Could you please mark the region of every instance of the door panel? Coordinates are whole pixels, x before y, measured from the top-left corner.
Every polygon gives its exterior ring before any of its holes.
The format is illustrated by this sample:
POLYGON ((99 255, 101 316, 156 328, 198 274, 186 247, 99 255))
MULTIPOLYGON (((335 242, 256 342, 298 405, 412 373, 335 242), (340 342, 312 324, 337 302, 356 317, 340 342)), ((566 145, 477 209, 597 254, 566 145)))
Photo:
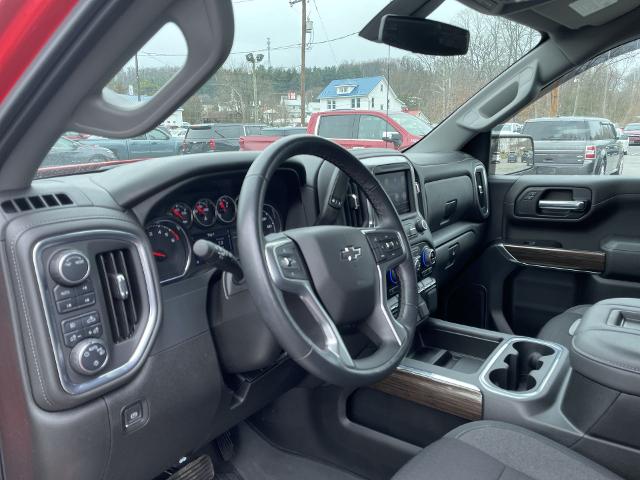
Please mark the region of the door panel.
MULTIPOLYGON (((593 303, 606 298, 629 296, 640 297, 640 270, 640 228, 637 220, 640 216, 640 178, 576 176, 542 176, 530 175, 516 178, 490 177, 490 201, 494 208, 484 252, 455 283, 451 290, 450 300, 458 305, 465 300, 459 292, 475 292, 480 284, 486 291, 487 327, 532 336, 552 317, 575 305, 593 303), (566 203, 566 209, 552 210, 541 208, 540 200, 553 200, 566 203), (523 207, 527 194, 529 207, 523 207), (575 202, 584 202, 577 210, 575 202)), ((470 293, 467 302, 477 302, 470 293)))

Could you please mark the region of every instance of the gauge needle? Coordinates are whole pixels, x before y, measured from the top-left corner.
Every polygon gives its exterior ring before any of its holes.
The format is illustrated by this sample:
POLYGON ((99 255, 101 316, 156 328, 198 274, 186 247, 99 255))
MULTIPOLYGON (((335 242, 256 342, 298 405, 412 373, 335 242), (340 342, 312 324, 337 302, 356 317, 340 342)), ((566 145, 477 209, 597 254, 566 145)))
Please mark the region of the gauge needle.
POLYGON ((196 209, 200 214, 204 214, 206 213, 204 207, 201 205, 196 205, 196 209))
POLYGON ((184 216, 182 214, 178 209, 174 208, 173 207, 172 212, 173 214, 181 220, 184 220, 184 216))
POLYGON ((153 256, 157 258, 165 258, 168 256, 164 253, 159 251, 153 251, 153 256))

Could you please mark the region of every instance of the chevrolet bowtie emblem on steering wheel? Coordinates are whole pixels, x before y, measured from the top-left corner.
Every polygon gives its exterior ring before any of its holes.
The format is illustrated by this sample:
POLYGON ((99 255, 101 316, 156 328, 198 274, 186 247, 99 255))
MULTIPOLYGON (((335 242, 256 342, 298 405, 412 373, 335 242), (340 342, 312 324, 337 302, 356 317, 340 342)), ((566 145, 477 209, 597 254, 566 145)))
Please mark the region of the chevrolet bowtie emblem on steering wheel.
POLYGON ((361 247, 348 246, 340 251, 340 258, 341 260, 350 262, 355 261, 361 256, 362 252, 361 247))

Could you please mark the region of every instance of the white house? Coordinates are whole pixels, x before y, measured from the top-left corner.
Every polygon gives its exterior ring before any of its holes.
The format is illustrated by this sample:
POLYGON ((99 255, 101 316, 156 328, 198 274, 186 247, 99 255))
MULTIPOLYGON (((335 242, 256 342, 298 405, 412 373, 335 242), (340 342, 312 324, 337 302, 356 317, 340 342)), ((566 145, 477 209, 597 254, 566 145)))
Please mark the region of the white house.
POLYGON ((334 80, 325 87, 318 97, 322 110, 346 109, 369 110, 380 110, 394 112, 402 111, 405 106, 399 99, 393 90, 389 86, 386 78, 382 76, 334 80))
MULTIPOLYGON (((284 109, 287 118, 280 121, 286 125, 300 125, 301 103, 301 98, 299 94, 291 92, 287 95, 282 95, 280 99, 280 104, 284 109)), ((308 121, 311 114, 318 111, 322 111, 321 102, 308 102, 305 107, 306 120, 308 121)))

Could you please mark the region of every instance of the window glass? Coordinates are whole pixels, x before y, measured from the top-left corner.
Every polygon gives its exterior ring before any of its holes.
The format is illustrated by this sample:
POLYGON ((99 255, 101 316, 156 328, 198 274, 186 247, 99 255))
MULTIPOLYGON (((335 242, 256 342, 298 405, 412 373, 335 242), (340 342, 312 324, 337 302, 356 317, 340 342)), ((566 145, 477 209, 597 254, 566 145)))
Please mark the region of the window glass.
POLYGON ((263 127, 259 125, 249 125, 245 126, 246 135, 259 135, 263 127))
POLYGON ((379 117, 371 115, 359 115, 358 139, 363 139, 382 140, 384 132, 395 133, 395 129, 386 121, 379 117))
POLYGON ((238 138, 244 135, 243 127, 240 125, 215 125, 213 128, 214 135, 217 138, 238 138))
POLYGON ((210 139, 213 135, 211 125, 206 127, 193 127, 189 129, 186 135, 186 138, 195 140, 200 139, 210 139))
POLYGON ((169 136, 163 132, 157 129, 151 130, 153 131, 148 132, 148 138, 151 140, 168 140, 169 136))
POLYGON ((353 133, 354 121, 357 115, 331 115, 327 116, 321 116, 318 129, 318 135, 327 138, 354 138, 353 133))
POLYGON ((640 41, 636 40, 603 54, 589 61, 551 87, 550 91, 517 114, 509 122, 524 124, 521 135, 533 137, 533 154, 523 146, 524 155, 504 141, 505 130, 493 130, 490 173, 501 174, 586 175, 615 175, 640 176, 640 112, 636 107, 640 101, 640 41), (616 127, 624 131, 625 135, 617 137, 616 127))

